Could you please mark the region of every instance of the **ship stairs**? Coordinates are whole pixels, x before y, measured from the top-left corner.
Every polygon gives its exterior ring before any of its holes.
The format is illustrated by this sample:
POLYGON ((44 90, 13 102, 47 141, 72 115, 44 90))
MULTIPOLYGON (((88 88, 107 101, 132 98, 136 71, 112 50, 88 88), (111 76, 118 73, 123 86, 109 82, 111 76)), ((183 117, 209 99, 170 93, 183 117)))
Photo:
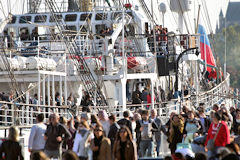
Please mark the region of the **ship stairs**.
POLYGON ((71 40, 70 36, 64 34, 64 31, 67 30, 63 21, 59 21, 57 17, 57 14, 54 14, 59 12, 59 10, 53 0, 47 0, 46 3, 51 13, 55 20, 57 28, 59 29, 61 39, 63 40, 70 55, 77 67, 81 81, 82 82, 85 89, 88 93, 90 96, 95 98, 95 105, 98 106, 107 106, 108 104, 105 97, 102 92, 98 84, 96 79, 87 64, 84 58, 84 53, 80 51, 77 45, 75 40, 71 40))

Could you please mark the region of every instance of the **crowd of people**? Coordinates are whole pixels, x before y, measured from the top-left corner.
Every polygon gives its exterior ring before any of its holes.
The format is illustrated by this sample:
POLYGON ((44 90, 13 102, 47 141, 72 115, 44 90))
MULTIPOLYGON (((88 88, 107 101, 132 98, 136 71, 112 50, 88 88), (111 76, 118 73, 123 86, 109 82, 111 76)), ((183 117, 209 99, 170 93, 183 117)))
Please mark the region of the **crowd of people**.
POLYGON ((148 38, 147 40, 149 45, 150 50, 153 51, 154 51, 154 38, 153 36, 155 31, 156 38, 155 36, 156 46, 156 51, 162 55, 167 55, 167 43, 168 39, 167 37, 168 29, 163 27, 161 26, 163 25, 157 25, 156 24, 154 32, 152 29, 150 32, 150 34, 148 30, 146 30, 146 34, 148 38))
MULTIPOLYGON (((183 106, 180 114, 172 112, 169 118, 166 122, 158 116, 156 109, 139 109, 135 112, 123 111, 123 118, 117 121, 115 114, 108 115, 105 110, 99 111, 97 115, 84 112, 79 116, 73 116, 69 119, 60 116, 56 113, 51 114, 48 119, 44 119, 44 115, 40 113, 36 116, 37 124, 32 126, 28 143, 28 147, 32 160, 46 160, 50 158, 69 160, 86 160, 90 159, 97 160, 135 160, 139 158, 150 157, 157 157, 161 156, 161 147, 162 134, 166 135, 169 148, 171 154, 164 159, 185 160, 191 160, 220 159, 224 160, 229 159, 239 159, 240 149, 240 109, 236 109, 232 106, 229 111, 224 105, 218 106, 216 103, 212 108, 209 115, 205 114, 204 104, 200 104, 196 110, 183 106)), ((21 152, 22 147, 19 142, 19 130, 15 127, 10 127, 8 139, 1 144, 0 151, 0 157, 9 160, 24 159, 21 152)))

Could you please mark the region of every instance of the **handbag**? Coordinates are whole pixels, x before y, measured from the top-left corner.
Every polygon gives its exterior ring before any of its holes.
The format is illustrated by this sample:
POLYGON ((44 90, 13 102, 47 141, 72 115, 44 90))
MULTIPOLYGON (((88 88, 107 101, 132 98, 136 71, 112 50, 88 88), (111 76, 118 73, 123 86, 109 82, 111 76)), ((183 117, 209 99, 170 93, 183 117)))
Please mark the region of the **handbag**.
POLYGON ((221 124, 216 134, 213 139, 209 139, 207 143, 207 146, 206 146, 208 150, 214 150, 215 146, 215 141, 220 129, 222 125, 223 124, 221 124))
POLYGON ((184 139, 183 137, 182 143, 177 143, 177 144, 176 148, 179 149, 188 149, 192 150, 192 147, 190 143, 186 143, 185 144, 184 139))

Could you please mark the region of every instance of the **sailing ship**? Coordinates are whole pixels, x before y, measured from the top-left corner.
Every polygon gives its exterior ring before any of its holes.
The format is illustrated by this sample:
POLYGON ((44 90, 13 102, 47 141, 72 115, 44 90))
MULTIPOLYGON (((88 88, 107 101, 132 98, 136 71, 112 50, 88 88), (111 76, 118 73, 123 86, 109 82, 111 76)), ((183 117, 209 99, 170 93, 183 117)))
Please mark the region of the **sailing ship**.
MULTIPOLYGON (((214 63, 209 63, 208 54, 209 49, 206 49, 207 36, 204 32, 200 33, 184 34, 183 29, 183 14, 190 10, 190 0, 181 1, 175 0, 170 1, 170 10, 179 14, 179 33, 168 32, 163 23, 158 21, 153 11, 153 6, 159 6, 159 2, 152 1, 150 6, 143 0, 134 1, 135 5, 129 1, 79 0, 81 1, 70 0, 66 3, 57 3, 51 0, 39 1, 29 1, 29 12, 21 15, 9 15, 1 24, 2 31, 0 69, 0 86, 2 102, 2 112, 0 120, 4 125, 20 124, 25 125, 31 125, 34 121, 34 112, 42 112, 47 115, 55 111, 68 116, 70 110, 75 115, 82 111, 80 105, 84 94, 89 95, 93 112, 103 109, 121 116, 122 111, 137 105, 129 105, 133 92, 137 89, 148 88, 151 103, 147 105, 141 104, 136 106, 157 108, 161 116, 168 116, 172 110, 181 111, 181 106, 186 105, 190 107, 205 103, 207 110, 214 104, 220 104, 229 99, 229 94, 230 90, 229 75, 221 76, 219 69, 214 63), (218 75, 214 82, 209 85, 205 75, 210 71, 209 67, 214 69, 218 75), (8 102, 4 101, 7 96, 8 102)), ((164 14, 166 6, 161 2, 159 13, 164 14)))

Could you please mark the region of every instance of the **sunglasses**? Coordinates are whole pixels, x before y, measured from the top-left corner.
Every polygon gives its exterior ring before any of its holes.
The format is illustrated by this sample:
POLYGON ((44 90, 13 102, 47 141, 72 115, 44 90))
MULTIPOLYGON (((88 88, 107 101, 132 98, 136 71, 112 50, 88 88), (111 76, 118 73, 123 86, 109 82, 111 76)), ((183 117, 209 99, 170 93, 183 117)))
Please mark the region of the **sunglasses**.
POLYGON ((98 129, 93 130, 96 132, 102 131, 104 130, 98 129))

